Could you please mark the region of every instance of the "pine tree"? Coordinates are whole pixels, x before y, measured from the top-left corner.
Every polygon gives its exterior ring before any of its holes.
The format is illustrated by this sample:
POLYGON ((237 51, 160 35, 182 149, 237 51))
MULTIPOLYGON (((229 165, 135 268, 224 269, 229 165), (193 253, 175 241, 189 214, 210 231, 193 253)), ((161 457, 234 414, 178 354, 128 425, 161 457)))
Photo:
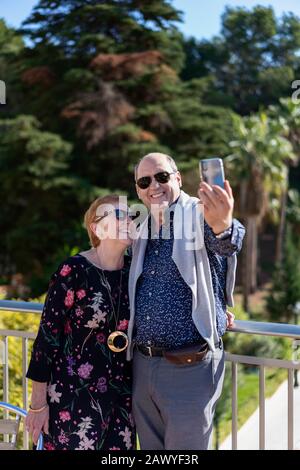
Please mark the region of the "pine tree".
POLYGON ((150 50, 160 50, 166 57, 170 65, 175 68, 181 66, 183 55, 175 39, 178 34, 174 24, 181 20, 179 12, 175 10, 168 0, 55 0, 40 0, 30 16, 24 23, 23 32, 28 35, 33 42, 44 45, 48 44, 63 50, 67 58, 81 60, 82 64, 88 65, 91 59, 100 53, 129 53, 150 50))
POLYGON ((63 138, 74 143, 72 169, 96 185, 127 190, 133 195, 132 167, 143 154, 154 150, 170 153, 179 161, 188 161, 192 158, 200 158, 213 153, 225 154, 225 142, 230 120, 226 111, 202 105, 202 99, 206 85, 200 81, 183 84, 178 76, 183 64, 182 36, 173 25, 181 19, 179 14, 167 0, 140 1, 136 0, 121 0, 109 1, 91 0, 87 2, 65 0, 58 2, 47 0, 41 0, 24 26, 24 31, 36 45, 31 51, 27 51, 27 63, 31 65, 21 76, 28 91, 28 109, 41 120, 47 129, 61 134, 63 138), (53 115, 59 117, 54 122, 53 115))
MULTIPOLYGON (((180 15, 167 0, 41 0, 24 24, 21 32, 30 40, 30 46, 23 48, 17 59, 17 74, 20 90, 17 112, 0 124, 6 132, 1 136, 0 159, 0 177, 5 180, 6 209, 0 218, 3 237, 3 249, 10 254, 10 264, 15 263, 17 271, 37 277, 45 275, 75 246, 85 247, 81 222, 84 211, 95 194, 121 190, 135 198, 133 167, 139 158, 149 152, 160 151, 170 154, 194 174, 198 164, 195 160, 211 154, 224 154, 230 129, 230 115, 225 109, 203 105, 207 87, 207 80, 180 81, 179 74, 184 61, 183 38, 176 28, 180 15), (17 169, 14 175, 7 174, 7 164, 17 169), (58 223, 59 219, 65 221, 62 228, 58 223), (5 223, 5 217, 14 222, 5 223)), ((197 187, 199 180, 198 175, 193 188, 197 187)))
POLYGON ((9 28, 1 18, 0 20, 0 80, 5 81, 6 91, 6 106, 0 107, 0 114, 6 117, 12 116, 18 112, 19 104, 22 99, 20 91, 20 87, 17 80, 19 65, 19 58, 23 49, 24 45, 22 38, 16 32, 13 28, 9 28))
MULTIPOLYGON (((40 279, 39 286, 43 288, 37 292, 31 292, 31 295, 40 294, 46 288, 48 279, 44 276, 48 269, 53 270, 57 261, 57 252, 61 253, 65 246, 73 247, 82 241, 85 234, 80 226, 84 207, 93 195, 92 190, 86 183, 68 172, 68 162, 72 148, 70 144, 64 141, 57 135, 40 130, 40 125, 34 116, 20 116, 14 119, 0 120, 0 197, 2 204, 0 215, 0 229, 2 235, 0 241, 0 270, 10 267, 11 273, 20 272, 27 275, 28 282, 34 278, 40 279)), ((67 247, 64 256, 69 254, 67 247)))

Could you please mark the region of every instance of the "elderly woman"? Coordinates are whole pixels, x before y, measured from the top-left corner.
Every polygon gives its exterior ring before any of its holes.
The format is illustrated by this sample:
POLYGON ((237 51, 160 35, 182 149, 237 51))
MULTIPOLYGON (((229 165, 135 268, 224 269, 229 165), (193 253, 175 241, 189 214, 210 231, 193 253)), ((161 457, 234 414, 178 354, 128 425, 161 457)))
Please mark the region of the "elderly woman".
POLYGON ((95 200, 85 214, 85 224, 92 246, 90 250, 80 253, 65 260, 58 268, 51 279, 38 333, 33 349, 27 377, 33 381, 31 404, 26 421, 26 426, 35 444, 41 431, 44 433, 44 448, 50 450, 125 450, 135 448, 135 431, 131 413, 131 364, 126 361, 125 357, 128 340, 126 334, 129 316, 128 287, 129 262, 125 252, 132 242, 129 235, 130 221, 127 206, 119 205, 119 196, 111 195, 95 200))

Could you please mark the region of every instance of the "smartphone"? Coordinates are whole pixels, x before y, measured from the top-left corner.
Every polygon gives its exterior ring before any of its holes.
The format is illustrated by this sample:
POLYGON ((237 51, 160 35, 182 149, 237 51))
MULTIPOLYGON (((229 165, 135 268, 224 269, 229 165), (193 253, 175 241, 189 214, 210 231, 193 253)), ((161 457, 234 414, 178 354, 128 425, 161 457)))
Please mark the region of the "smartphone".
POLYGON ((213 185, 217 185, 224 189, 224 183, 225 179, 223 163, 222 159, 218 158, 212 158, 208 159, 204 159, 199 162, 200 178, 205 182, 211 186, 213 185))

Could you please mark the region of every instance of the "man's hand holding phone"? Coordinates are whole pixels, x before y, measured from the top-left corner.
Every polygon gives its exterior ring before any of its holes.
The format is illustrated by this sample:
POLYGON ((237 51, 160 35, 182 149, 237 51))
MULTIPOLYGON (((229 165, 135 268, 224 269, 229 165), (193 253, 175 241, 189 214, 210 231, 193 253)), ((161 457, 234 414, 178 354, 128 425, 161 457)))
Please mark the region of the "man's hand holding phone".
MULTIPOLYGON (((200 164, 200 168, 202 168, 202 172, 201 174, 202 180, 199 186, 198 193, 199 199, 203 202, 204 208, 204 217, 208 225, 212 228, 213 232, 217 235, 230 228, 232 224, 234 201, 231 187, 228 180, 224 180, 224 176, 223 169, 219 178, 222 182, 223 188, 218 184, 209 184, 204 180, 205 178, 203 171, 203 160, 200 164)), ((216 159, 207 160, 208 164, 211 161, 216 159)), ((215 162, 213 162, 213 163, 215 167, 215 162)))
POLYGON ((203 203, 204 207, 204 217, 208 225, 212 228, 213 232, 217 235, 229 228, 232 224, 234 201, 231 188, 229 182, 225 180, 223 189, 216 185, 211 186, 204 182, 199 183, 198 196, 203 203))

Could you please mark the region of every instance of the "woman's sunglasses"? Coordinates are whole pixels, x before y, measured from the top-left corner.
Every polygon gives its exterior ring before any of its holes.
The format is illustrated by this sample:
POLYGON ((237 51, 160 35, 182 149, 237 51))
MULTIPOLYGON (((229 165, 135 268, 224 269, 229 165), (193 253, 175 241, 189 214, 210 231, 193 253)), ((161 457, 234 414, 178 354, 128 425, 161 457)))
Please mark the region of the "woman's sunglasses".
MULTIPOLYGON (((174 171, 170 173, 166 171, 164 171, 158 173, 154 175, 154 178, 158 183, 163 184, 168 183, 171 175, 177 173, 177 171, 174 171)), ((150 176, 146 176, 139 178, 136 182, 137 186, 141 189, 146 189, 150 186, 152 181, 152 177, 150 176)))
POLYGON ((95 222, 99 222, 100 221, 107 216, 112 213, 115 213, 116 219, 119 221, 123 221, 130 217, 131 220, 135 220, 140 214, 141 213, 137 212, 134 214, 128 212, 128 211, 117 208, 114 209, 110 211, 105 211, 103 215, 96 218, 95 222))

